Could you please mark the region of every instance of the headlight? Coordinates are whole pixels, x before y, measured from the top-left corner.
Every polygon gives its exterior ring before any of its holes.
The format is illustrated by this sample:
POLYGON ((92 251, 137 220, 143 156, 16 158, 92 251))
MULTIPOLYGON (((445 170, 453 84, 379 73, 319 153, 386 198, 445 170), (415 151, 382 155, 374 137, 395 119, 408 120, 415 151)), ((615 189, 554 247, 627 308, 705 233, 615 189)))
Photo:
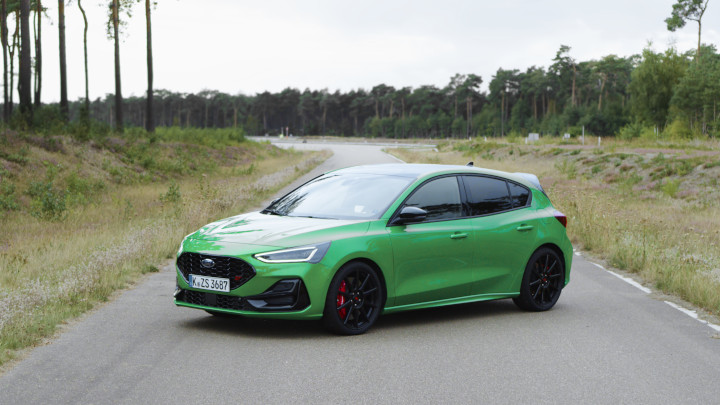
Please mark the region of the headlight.
POLYGON ((315 263, 320 262, 326 253, 330 245, 330 241, 324 243, 274 251, 263 253, 255 254, 254 257, 259 260, 266 263, 296 263, 300 262, 315 263))

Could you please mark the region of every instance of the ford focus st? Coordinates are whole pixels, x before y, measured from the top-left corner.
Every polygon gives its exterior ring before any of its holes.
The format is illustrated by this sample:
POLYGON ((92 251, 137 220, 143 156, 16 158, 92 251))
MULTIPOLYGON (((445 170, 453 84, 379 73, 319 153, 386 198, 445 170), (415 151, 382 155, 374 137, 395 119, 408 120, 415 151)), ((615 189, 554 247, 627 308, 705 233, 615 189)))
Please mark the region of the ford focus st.
POLYGON ((572 247, 566 233, 567 218, 554 208, 535 175, 510 173, 464 166, 389 164, 346 168, 321 175, 275 201, 263 210, 216 221, 185 237, 176 256, 177 284, 174 296, 176 305, 204 310, 215 315, 227 314, 280 319, 321 319, 327 328, 339 334, 359 334, 368 330, 382 313, 497 299, 511 298, 523 310, 544 311, 553 307, 570 278, 572 247))

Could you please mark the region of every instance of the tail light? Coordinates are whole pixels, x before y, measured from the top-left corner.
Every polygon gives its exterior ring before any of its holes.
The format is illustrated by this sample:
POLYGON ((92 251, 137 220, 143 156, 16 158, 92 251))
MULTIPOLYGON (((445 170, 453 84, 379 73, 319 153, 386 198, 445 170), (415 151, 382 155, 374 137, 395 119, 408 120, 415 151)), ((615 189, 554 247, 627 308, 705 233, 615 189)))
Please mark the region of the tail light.
POLYGON ((555 210, 553 215, 566 229, 567 227, 567 218, 564 214, 557 210, 555 210))

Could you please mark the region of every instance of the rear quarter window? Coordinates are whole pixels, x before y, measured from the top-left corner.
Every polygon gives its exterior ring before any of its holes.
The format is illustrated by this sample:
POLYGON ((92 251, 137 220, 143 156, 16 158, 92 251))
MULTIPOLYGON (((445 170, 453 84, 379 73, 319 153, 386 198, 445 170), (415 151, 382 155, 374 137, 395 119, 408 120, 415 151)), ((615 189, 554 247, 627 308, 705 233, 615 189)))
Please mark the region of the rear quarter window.
POLYGON ((526 188, 517 184, 508 181, 508 187, 509 189, 513 207, 514 208, 524 207, 528 205, 530 200, 530 191, 526 188))

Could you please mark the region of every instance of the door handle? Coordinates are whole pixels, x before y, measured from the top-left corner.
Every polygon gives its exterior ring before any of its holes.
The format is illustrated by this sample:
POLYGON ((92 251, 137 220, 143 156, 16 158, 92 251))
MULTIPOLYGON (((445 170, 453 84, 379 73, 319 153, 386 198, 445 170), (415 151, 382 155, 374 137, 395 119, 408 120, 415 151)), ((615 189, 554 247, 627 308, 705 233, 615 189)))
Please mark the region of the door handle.
POLYGON ((450 236, 451 239, 462 239, 467 237, 469 235, 466 233, 455 233, 450 236))
POLYGON ((516 228, 516 230, 522 232, 529 231, 535 228, 533 227, 535 226, 523 224, 516 228))

